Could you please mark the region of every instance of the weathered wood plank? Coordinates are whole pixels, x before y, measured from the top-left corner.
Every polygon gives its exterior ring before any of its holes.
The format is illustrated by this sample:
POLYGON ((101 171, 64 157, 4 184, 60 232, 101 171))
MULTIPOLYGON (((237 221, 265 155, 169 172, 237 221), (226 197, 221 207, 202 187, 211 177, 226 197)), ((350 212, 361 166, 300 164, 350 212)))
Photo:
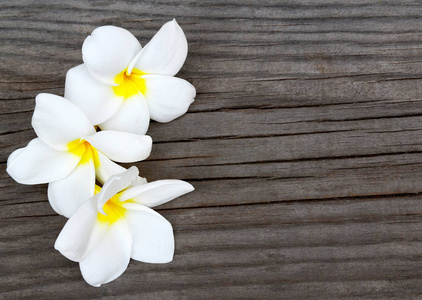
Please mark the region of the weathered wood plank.
POLYGON ((96 298, 154 299, 166 298, 365 299, 419 299, 422 294, 421 253, 422 239, 421 164, 422 78, 421 3, 413 0, 396 1, 290 0, 260 1, 247 0, 209 1, 83 1, 22 1, 0 2, 0 298, 96 298), (149 180, 175 178, 188 180, 196 187, 196 191, 161 207, 160 212, 173 223, 176 237, 176 256, 172 264, 154 265, 132 262, 121 278, 99 289, 92 288, 83 282, 78 267, 53 249, 54 241, 65 221, 48 206, 45 185, 20 186, 5 174, 7 156, 15 149, 24 146, 35 136, 30 124, 35 95, 42 92, 63 95, 64 77, 69 68, 81 63, 81 43, 96 26, 111 24, 129 29, 145 44, 161 25, 174 17, 178 19, 189 40, 189 56, 179 76, 192 82, 198 90, 196 101, 185 116, 168 124, 151 123, 149 133, 155 141, 151 158, 136 164, 149 180))
POLYGON ((2 253, 2 270, 8 271, 0 279, 4 297, 54 295, 58 292, 71 296, 88 297, 134 295, 142 291, 147 298, 162 295, 171 297, 200 295, 209 291, 216 297, 233 297, 235 291, 237 297, 253 296, 257 297, 266 292, 274 297, 286 292, 285 297, 320 299, 321 294, 315 294, 313 288, 333 287, 324 292, 325 297, 376 296, 389 297, 396 292, 389 288, 406 284, 412 288, 404 291, 403 297, 422 292, 422 288, 412 277, 421 276, 422 210, 421 196, 372 199, 296 202, 289 204, 273 204, 270 209, 266 204, 228 207, 163 210, 159 211, 174 224, 177 248, 175 259, 171 264, 165 265, 144 264, 133 261, 123 276, 102 290, 87 288, 75 263, 68 261, 51 247, 65 219, 58 216, 15 218, 2 222, 1 238, 8 244, 8 249, 2 253), (28 269, 33 270, 29 277, 28 269), (395 284, 388 284, 392 279, 395 284))

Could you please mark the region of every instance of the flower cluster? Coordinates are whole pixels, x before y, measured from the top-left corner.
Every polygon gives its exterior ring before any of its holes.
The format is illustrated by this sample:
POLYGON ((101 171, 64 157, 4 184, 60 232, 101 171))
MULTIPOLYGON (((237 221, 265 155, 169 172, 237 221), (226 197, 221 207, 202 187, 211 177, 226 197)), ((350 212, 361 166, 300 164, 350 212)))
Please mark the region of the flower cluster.
POLYGON ((26 147, 15 150, 8 158, 7 171, 12 178, 22 184, 35 184, 48 183, 48 200, 54 210, 69 219, 56 240, 55 248, 70 260, 79 262, 82 275, 89 285, 96 286, 109 282, 120 276, 127 268, 130 258, 149 263, 166 263, 173 260, 174 240, 171 223, 150 208, 163 204, 195 189, 189 183, 179 180, 160 180, 149 183, 139 175, 136 167, 125 169, 116 163, 131 163, 146 159, 151 154, 152 138, 146 135, 150 119, 160 122, 169 122, 186 113, 196 94, 195 88, 185 80, 174 77, 182 67, 187 55, 187 40, 180 26, 174 20, 164 24, 144 48, 128 30, 113 26, 103 26, 96 29, 85 40, 82 47, 83 63, 69 70, 66 77, 64 98, 50 94, 41 94, 37 96, 32 122, 37 137, 28 143, 26 147))

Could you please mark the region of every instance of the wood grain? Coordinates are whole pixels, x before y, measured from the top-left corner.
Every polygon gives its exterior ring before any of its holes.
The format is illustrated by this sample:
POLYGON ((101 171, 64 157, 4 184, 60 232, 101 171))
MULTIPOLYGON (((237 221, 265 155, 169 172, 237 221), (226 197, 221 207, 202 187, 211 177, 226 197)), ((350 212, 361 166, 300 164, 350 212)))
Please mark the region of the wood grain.
POLYGON ((422 3, 414 0, 390 1, 355 0, 203 1, 91 1, 23 0, 0 2, 0 299, 7 299, 232 299, 236 298, 285 299, 422 299, 422 117, 422 3), (48 204, 45 185, 26 186, 17 184, 5 173, 7 157, 14 150, 25 145, 35 136, 30 123, 36 94, 45 92, 63 95, 66 70, 81 63, 81 45, 86 36, 97 26, 111 24, 129 29, 144 45, 163 23, 175 17, 189 40, 189 56, 178 76, 192 82, 197 90, 196 100, 186 115, 168 124, 151 123, 149 133, 154 141, 152 154, 146 161, 135 164, 149 180, 172 178, 188 180, 197 190, 157 209, 174 225, 176 251, 173 263, 158 265, 131 261, 128 270, 118 279, 100 288, 92 288, 83 281, 77 264, 65 259, 52 246, 66 219, 55 214, 48 204))

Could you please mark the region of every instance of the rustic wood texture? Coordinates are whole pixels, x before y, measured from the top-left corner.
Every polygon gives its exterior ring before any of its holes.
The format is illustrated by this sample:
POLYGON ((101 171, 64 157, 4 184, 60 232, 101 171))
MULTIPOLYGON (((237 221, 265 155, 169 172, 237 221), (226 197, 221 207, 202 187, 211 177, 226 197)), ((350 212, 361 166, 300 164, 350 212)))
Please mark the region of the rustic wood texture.
POLYGON ((0 299, 7 299, 209 299, 257 298, 266 299, 422 299, 422 2, 414 0, 387 1, 381 0, 303 0, 255 1, 251 0, 175 1, 34 1, 0 1, 0 299), (168 124, 151 123, 149 132, 155 143, 149 160, 135 164, 149 180, 172 178, 187 180, 196 187, 196 191, 157 208, 174 226, 176 245, 174 262, 163 265, 147 264, 134 261, 120 278, 99 288, 90 287, 83 281, 77 264, 66 259, 52 247, 66 219, 55 214, 47 202, 46 185, 25 186, 17 184, 5 173, 7 156, 14 150, 25 145, 35 136, 30 123, 36 94, 45 92, 63 95, 66 70, 81 63, 81 45, 86 36, 96 27, 108 24, 122 26, 136 35, 144 46, 163 23, 175 17, 184 30, 189 42, 189 55, 179 77, 189 80, 197 89, 196 101, 184 116, 168 124))

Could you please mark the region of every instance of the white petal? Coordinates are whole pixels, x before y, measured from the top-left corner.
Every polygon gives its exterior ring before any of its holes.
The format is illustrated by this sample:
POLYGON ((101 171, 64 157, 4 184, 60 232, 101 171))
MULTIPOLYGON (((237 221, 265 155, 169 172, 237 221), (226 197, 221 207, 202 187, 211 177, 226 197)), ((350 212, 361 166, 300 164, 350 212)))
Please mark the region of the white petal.
POLYGON ((106 121, 99 125, 102 130, 114 130, 133 133, 143 135, 147 132, 150 118, 146 101, 142 94, 138 93, 138 94, 128 98, 125 98, 119 109, 115 115, 106 121))
POLYGON ((143 184, 144 184, 148 183, 146 179, 147 178, 145 178, 138 176, 136 180, 131 184, 127 187, 129 188, 143 184))
POLYGON ((145 98, 146 98, 151 119, 161 122, 169 122, 186 113, 190 105, 194 100, 196 93, 194 86, 182 79, 174 77, 151 75, 144 75, 146 87, 145 98))
POLYGON ((108 222, 101 222, 97 220, 96 197, 94 196, 82 204, 75 214, 69 219, 60 233, 54 245, 55 249, 67 258, 73 261, 79 262, 89 255, 99 244, 104 237, 108 229, 108 222))
POLYGON ((180 180, 159 180, 153 182, 133 187, 121 193, 120 198, 119 196, 120 201, 125 201, 130 199, 135 202, 149 207, 154 207, 165 203, 194 190, 194 187, 190 184, 184 181, 180 180))
POLYGON ((80 160, 80 157, 67 152, 54 150, 38 138, 34 138, 25 148, 18 149, 9 156, 6 172, 16 181, 22 184, 35 184, 46 183, 64 178, 74 169, 80 160))
POLYGON ((69 218, 74 214, 82 203, 94 195, 95 187, 95 168, 91 153, 88 151, 83 155, 87 156, 91 155, 91 158, 87 157, 82 158, 83 163, 81 163, 66 177, 57 181, 51 182, 48 187, 48 199, 53 209, 59 214, 69 218))
MULTIPOLYGON (((98 181, 102 184, 103 184, 112 176, 123 172, 128 170, 115 163, 108 158, 103 154, 102 153, 97 151, 98 156, 98 160, 96 163, 96 176, 98 181)), ((131 184, 128 186, 131 187, 138 185, 147 183, 146 179, 138 176, 136 180, 131 184)))
POLYGON ((95 130, 92 124, 82 111, 72 103, 62 97, 50 94, 43 93, 36 96, 36 104, 32 120, 32 125, 39 138, 47 144, 57 150, 68 150, 68 143, 81 138, 81 137, 94 134, 95 130))
POLYGON ((163 25, 162 27, 142 50, 134 63, 134 67, 145 73, 164 75, 173 76, 178 73, 184 63, 187 56, 188 46, 184 32, 174 19, 173 20, 163 25))
POLYGON ((102 214, 106 215, 103 209, 104 204, 115 195, 127 187, 137 179, 139 172, 136 167, 133 166, 119 174, 114 175, 107 180, 104 184, 101 190, 97 195, 98 196, 97 201, 97 210, 102 214))
POLYGON ((120 276, 126 269, 129 263, 132 244, 132 238, 126 223, 123 219, 110 225, 107 232, 98 246, 90 252, 86 258, 80 262, 80 268, 84 279, 91 285, 97 287, 113 280, 120 276))
POLYGON ((131 257, 136 260, 149 263, 167 263, 172 261, 174 252, 174 239, 172 226, 165 218, 151 209, 144 206, 132 203, 123 203, 128 210, 125 215, 125 219, 127 223, 132 236, 132 243, 133 241, 131 257))
POLYGON ((151 137, 144 135, 139 135, 131 133, 115 131, 108 130, 110 131, 102 131, 98 132, 94 135, 85 138, 91 145, 100 151, 112 160, 123 163, 140 161, 146 159, 150 154, 152 146, 152 141, 151 137))
POLYGON ((9 156, 7 162, 8 166, 14 163, 12 162, 19 157, 22 152, 27 148, 25 147, 21 148, 20 148, 12 152, 9 156))
POLYGON ((116 96, 111 86, 104 84, 94 78, 88 71, 85 65, 82 64, 69 70, 66 75, 65 92, 65 98, 73 103, 80 108, 94 125, 100 124, 113 116, 119 109, 123 99, 123 96, 116 96))
POLYGON ((137 39, 127 30, 119 27, 111 26, 102 26, 94 30, 91 35, 86 38, 82 48, 83 60, 87 67, 89 72, 97 79, 107 84, 116 85, 115 78, 116 76, 127 68, 132 60, 141 50, 141 46, 137 39))
POLYGON ((123 172, 127 170, 126 169, 115 163, 103 154, 101 152, 97 151, 98 157, 98 161, 95 167, 96 167, 96 176, 98 181, 102 184, 103 184, 112 176, 123 172))

